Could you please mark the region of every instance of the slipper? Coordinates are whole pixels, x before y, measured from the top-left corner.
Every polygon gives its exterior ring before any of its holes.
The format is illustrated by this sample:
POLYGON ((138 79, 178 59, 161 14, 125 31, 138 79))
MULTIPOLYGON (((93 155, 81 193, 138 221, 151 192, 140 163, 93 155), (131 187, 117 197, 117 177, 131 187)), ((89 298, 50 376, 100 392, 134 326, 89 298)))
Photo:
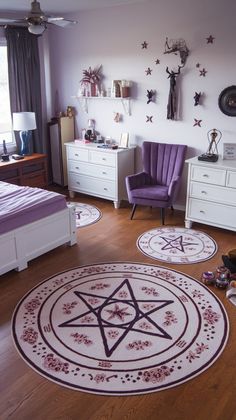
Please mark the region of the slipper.
POLYGON ((234 280, 232 281, 231 281, 226 292, 226 296, 231 302, 232 303, 235 305, 236 305, 236 281, 234 280))

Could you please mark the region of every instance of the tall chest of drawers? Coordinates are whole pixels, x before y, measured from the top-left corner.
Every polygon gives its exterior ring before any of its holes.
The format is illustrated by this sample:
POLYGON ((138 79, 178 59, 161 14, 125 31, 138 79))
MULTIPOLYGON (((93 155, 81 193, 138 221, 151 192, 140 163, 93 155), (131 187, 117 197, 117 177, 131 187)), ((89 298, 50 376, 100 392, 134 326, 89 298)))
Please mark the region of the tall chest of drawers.
POLYGON ((78 192, 107 199, 113 201, 115 208, 119 208, 121 200, 127 199, 125 183, 125 177, 130 174, 134 173, 134 148, 120 149, 115 150, 98 148, 96 144, 81 144, 77 142, 65 142, 66 149, 68 178, 68 186, 70 197, 74 198, 74 192, 78 192))
POLYGON ((236 160, 224 160, 220 159, 215 163, 198 161, 197 157, 186 160, 188 167, 188 180, 186 205, 185 228, 191 228, 193 222, 198 222, 234 231, 236 231, 236 160))

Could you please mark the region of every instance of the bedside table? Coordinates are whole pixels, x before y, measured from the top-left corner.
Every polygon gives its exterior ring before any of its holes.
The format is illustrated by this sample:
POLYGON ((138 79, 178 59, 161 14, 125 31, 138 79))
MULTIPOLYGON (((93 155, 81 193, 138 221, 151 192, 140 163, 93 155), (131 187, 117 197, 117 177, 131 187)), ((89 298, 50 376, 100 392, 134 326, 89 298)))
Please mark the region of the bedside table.
POLYGON ((34 153, 34 154, 27 156, 20 160, 15 160, 10 157, 10 161, 4 162, 0 162, 0 181, 8 182, 14 184, 27 186, 43 188, 47 187, 48 183, 47 154, 42 154, 34 153))

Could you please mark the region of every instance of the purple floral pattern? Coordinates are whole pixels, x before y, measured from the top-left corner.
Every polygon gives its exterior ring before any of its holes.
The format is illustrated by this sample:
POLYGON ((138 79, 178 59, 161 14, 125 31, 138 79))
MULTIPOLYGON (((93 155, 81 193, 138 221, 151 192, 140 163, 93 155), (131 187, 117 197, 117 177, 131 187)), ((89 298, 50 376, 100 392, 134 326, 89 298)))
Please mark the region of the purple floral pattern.
POLYGON ((157 368, 149 370, 144 371, 142 375, 142 380, 145 382, 150 382, 154 384, 156 383, 165 381, 167 377, 171 375, 171 369, 164 365, 159 368, 157 368))
POLYGON ((35 329, 31 327, 27 327, 23 332, 20 338, 24 341, 31 345, 33 345, 37 342, 38 336, 38 332, 34 330, 35 329))
POLYGON ((24 306, 26 310, 30 313, 34 313, 35 309, 36 310, 40 307, 40 303, 41 304, 39 299, 37 298, 35 298, 27 302, 24 306))
POLYGON ((77 303, 78 302, 74 301, 70 303, 67 303, 63 304, 63 306, 62 310, 64 314, 71 314, 72 310, 77 304, 77 303))

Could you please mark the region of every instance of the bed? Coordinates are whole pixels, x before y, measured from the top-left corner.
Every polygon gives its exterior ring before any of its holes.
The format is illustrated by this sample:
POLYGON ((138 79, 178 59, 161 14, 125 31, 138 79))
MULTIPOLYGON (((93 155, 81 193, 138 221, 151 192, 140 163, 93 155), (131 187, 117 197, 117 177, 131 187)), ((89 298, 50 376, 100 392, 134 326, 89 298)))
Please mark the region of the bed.
POLYGON ((61 194, 37 188, 19 186, 3 182, 0 182, 0 275, 1 275, 13 269, 20 271, 27 268, 29 261, 63 244, 67 244, 71 246, 76 243, 76 231, 75 206, 66 203, 66 198, 61 194))

